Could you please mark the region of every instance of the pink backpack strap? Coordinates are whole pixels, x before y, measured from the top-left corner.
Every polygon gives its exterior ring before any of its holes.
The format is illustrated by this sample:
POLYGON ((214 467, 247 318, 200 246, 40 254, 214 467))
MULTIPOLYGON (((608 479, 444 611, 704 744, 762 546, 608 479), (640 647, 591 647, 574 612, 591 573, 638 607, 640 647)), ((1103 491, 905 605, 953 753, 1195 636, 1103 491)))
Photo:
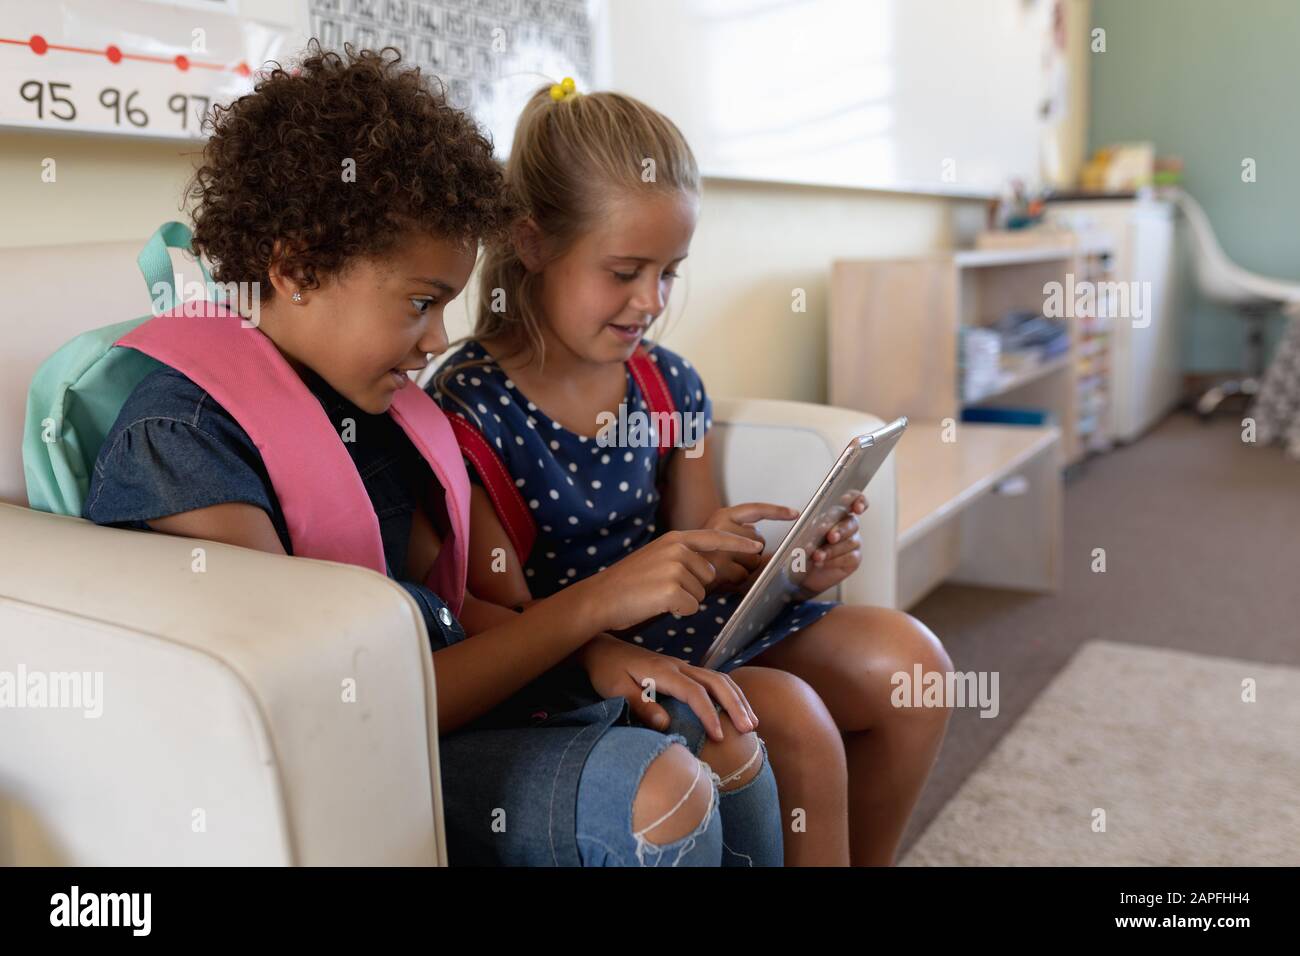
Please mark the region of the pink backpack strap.
POLYGON ((444 491, 451 530, 450 540, 444 540, 426 585, 443 599, 455 614, 460 614, 466 588, 468 558, 470 485, 453 424, 433 399, 421 389, 413 385, 396 391, 389 412, 428 463, 444 491))
POLYGON ((317 399, 280 354, 270 339, 219 304, 209 303, 206 315, 185 315, 181 310, 195 308, 192 303, 147 321, 117 341, 118 345, 134 348, 182 372, 221 405, 249 435, 259 451, 284 514, 294 555, 360 565, 384 574, 387 568, 377 518, 371 506, 360 475, 317 399))
POLYGON ((491 447, 481 432, 467 420, 456 414, 448 418, 462 453, 474 466, 488 493, 496 513, 521 563, 526 562, 537 536, 537 528, 527 505, 501 459, 491 447))
POLYGON ((668 427, 658 434, 659 456, 667 455, 675 445, 677 424, 675 414, 675 403, 668 385, 658 364, 639 346, 626 363, 652 415, 667 414, 668 427))
MULTIPOLYGON (((145 322, 115 344, 136 349, 182 372, 220 404, 244 429, 260 453, 286 520, 294 555, 364 566, 385 575, 386 563, 377 517, 356 467, 320 403, 268 338, 219 304, 208 303, 205 315, 183 314, 192 304, 145 322)), ((444 543, 427 583, 458 615, 464 600, 468 550, 469 492, 468 478, 448 419, 424 391, 411 387, 395 393, 390 413, 429 464, 445 492, 452 539, 444 543)))

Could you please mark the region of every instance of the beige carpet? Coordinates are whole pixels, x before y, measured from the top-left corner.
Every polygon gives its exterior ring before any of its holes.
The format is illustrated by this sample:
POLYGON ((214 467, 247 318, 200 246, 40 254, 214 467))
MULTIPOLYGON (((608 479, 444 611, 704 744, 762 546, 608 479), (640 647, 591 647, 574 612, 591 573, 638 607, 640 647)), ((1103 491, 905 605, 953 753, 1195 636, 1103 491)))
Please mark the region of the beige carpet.
POLYGON ((1300 865, 1300 669, 1108 641, 1089 641, 1080 650, 949 801, 902 859, 901 865, 1117 865, 1300 865), (1255 681, 1256 703, 1242 702, 1244 679, 1255 681), (1094 810, 1105 810, 1105 832, 1093 832, 1094 810))

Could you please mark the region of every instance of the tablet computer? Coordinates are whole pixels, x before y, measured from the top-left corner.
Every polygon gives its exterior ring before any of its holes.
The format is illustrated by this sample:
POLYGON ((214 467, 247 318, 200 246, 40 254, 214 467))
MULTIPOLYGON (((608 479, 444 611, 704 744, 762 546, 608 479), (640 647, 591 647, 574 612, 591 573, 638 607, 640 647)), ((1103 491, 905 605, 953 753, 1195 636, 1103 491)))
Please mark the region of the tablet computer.
POLYGON ((855 497, 865 490, 871 479, 889 454, 909 422, 902 417, 870 433, 859 436, 850 442, 754 581, 729 620, 710 647, 701 665, 716 670, 757 639, 798 591, 804 579, 813 568, 812 556, 832 527, 847 515, 855 497))

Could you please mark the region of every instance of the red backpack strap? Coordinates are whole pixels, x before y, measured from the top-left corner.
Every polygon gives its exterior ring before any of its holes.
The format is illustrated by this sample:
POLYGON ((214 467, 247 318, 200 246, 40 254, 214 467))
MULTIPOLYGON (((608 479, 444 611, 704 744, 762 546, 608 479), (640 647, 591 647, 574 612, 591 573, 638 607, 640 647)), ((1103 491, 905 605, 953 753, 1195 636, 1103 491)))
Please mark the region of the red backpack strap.
POLYGON ((447 415, 463 455, 473 464, 489 495, 495 511, 515 550, 518 560, 522 563, 526 562, 537 535, 537 528, 527 505, 501 459, 476 427, 458 414, 447 415))
POLYGON ((627 366, 644 398, 652 416, 656 416, 660 413, 668 413, 668 427, 659 433, 659 454, 663 456, 670 452, 676 443, 676 429, 675 402, 666 380, 657 363, 639 346, 627 362, 627 366))

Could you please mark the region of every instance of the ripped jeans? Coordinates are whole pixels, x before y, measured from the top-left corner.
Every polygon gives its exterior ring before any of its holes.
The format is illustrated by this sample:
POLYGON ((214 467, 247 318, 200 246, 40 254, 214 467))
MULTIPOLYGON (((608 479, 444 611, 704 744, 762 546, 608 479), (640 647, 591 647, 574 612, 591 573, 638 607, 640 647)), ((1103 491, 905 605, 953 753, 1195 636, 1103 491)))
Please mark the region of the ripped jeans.
MULTIPOLYGON (((610 728, 594 746, 584 765, 580 779, 576 815, 577 839, 584 866, 783 866, 782 821, 776 785, 762 739, 750 763, 728 773, 725 781, 702 760, 695 780, 682 794, 677 806, 637 833, 633 828, 633 804, 643 776, 651 762, 676 742, 697 756, 707 737, 701 721, 687 705, 672 697, 657 698, 672 720, 664 732, 640 726, 610 728), (653 844, 642 835, 677 812, 694 812, 681 806, 700 786, 709 787, 710 799, 705 816, 691 832, 677 841, 653 844), (740 779, 752 769, 753 763, 762 763, 759 772, 741 786, 722 790, 718 786, 733 777, 740 779)), ((724 711, 721 720, 731 720, 724 711)))

